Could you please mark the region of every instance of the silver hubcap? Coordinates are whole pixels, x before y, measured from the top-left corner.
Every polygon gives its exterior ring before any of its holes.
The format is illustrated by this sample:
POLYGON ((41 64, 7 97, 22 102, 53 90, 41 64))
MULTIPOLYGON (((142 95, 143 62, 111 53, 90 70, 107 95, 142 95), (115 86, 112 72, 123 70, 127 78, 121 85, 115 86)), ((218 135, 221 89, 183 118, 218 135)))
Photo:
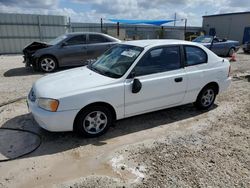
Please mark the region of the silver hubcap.
POLYGON ((86 132, 90 134, 97 134, 104 130, 107 124, 107 117, 104 112, 98 111, 94 111, 90 113, 85 117, 85 118, 83 122, 83 127, 86 132))
POLYGON ((211 89, 209 89, 205 91, 201 99, 202 105, 206 107, 210 105, 212 104, 210 103, 212 103, 214 99, 214 95, 215 95, 213 90, 211 89))
POLYGON ((54 60, 50 58, 44 58, 41 62, 41 67, 44 71, 49 72, 55 69, 56 64, 54 60))

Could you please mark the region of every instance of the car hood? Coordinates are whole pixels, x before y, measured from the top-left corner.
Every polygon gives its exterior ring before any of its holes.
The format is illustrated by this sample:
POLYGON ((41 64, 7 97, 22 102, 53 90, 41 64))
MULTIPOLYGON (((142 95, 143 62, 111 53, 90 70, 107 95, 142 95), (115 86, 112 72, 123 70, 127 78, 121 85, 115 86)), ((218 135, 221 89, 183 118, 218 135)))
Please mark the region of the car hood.
POLYGON ((40 42, 35 42, 37 41, 33 42, 25 47, 23 50, 24 55, 25 54, 29 53, 33 53, 38 50, 41 49, 46 48, 52 46, 46 43, 40 42))
POLYGON ((57 99, 72 95, 74 95, 91 90, 97 87, 110 84, 118 80, 112 78, 101 75, 89 69, 85 66, 86 67, 82 67, 56 73, 41 78, 34 83, 33 88, 34 91, 37 98, 52 98, 57 99))

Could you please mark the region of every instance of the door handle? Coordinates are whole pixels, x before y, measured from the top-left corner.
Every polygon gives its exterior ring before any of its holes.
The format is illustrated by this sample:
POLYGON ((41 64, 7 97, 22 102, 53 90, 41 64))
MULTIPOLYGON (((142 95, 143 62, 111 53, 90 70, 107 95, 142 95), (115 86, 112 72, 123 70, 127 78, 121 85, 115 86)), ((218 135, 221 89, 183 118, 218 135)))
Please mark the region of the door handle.
POLYGON ((181 77, 177 77, 179 78, 175 78, 175 82, 182 82, 183 78, 181 77))

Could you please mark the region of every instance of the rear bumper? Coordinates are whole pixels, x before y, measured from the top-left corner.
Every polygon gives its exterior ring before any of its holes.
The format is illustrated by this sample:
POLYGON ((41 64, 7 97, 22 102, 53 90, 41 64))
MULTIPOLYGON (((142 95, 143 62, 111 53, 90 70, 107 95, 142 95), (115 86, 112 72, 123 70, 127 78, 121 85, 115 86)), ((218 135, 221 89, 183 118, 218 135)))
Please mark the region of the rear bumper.
POLYGON ((227 79, 220 82, 219 91, 219 93, 224 92, 230 87, 232 80, 232 78, 230 77, 228 78, 227 79))
POLYGON ((57 112, 51 112, 44 110, 39 107, 38 107, 36 103, 31 101, 28 98, 27 101, 29 110, 32 114, 35 120, 39 125, 41 127, 49 131, 54 132, 58 132, 73 131, 73 126, 74 120, 78 112, 78 110, 63 111, 57 112))

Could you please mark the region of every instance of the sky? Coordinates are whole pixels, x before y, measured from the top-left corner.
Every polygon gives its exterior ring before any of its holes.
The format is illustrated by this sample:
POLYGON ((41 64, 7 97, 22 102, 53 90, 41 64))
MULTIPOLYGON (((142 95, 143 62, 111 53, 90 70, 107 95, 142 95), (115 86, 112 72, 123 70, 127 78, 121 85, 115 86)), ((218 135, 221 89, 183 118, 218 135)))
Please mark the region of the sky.
MULTIPOLYGON (((250 11, 250 0, 0 0, 0 13, 20 13, 35 14, 64 15, 70 17, 72 22, 100 22, 100 18, 109 19, 107 18, 128 19, 144 19, 148 20, 157 19, 173 19, 176 12, 178 22, 177 25, 182 25, 185 23, 181 19, 187 18, 187 26, 202 26, 202 16, 223 13, 237 12, 250 11)), ((172 23, 167 24, 171 25, 172 23)))

